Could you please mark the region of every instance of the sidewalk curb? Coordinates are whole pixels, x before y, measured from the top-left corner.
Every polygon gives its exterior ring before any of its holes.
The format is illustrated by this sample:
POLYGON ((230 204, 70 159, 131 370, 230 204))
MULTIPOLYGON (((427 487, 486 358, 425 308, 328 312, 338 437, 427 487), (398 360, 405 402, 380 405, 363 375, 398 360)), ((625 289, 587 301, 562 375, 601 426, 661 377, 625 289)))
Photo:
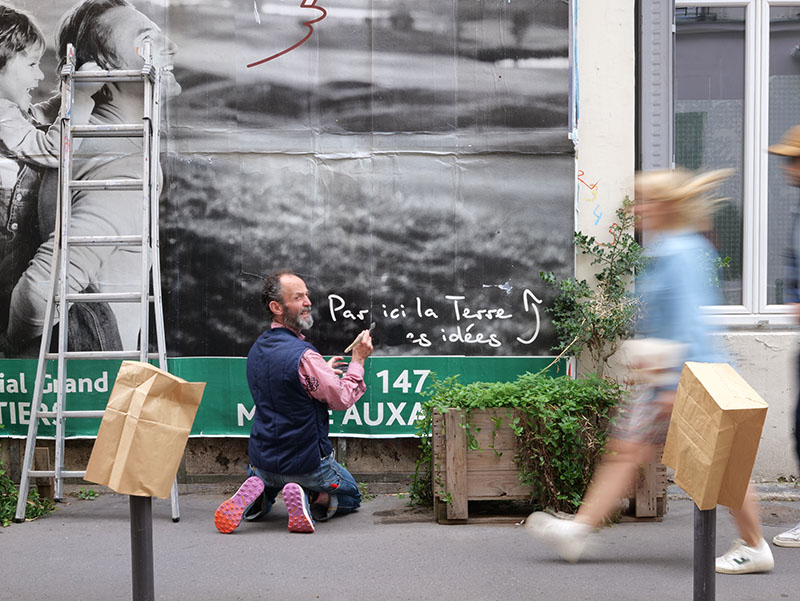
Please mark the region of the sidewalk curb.
MULTIPOLYGON (((795 482, 790 483, 753 483, 761 501, 800 501, 800 488, 795 482)), ((674 484, 670 484, 667 488, 667 498, 670 500, 690 500, 689 495, 683 491, 680 487, 674 484)))

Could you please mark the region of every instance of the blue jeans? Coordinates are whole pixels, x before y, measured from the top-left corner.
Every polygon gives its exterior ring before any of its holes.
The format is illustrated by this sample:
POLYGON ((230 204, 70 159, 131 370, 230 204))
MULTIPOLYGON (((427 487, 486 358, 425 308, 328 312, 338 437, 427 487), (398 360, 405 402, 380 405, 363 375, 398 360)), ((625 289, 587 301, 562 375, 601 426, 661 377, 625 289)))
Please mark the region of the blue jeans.
POLYGON ((256 475, 265 483, 264 498, 260 504, 260 508, 254 508, 254 512, 248 512, 246 519, 257 519, 268 513, 275 501, 276 496, 286 484, 291 482, 299 484, 306 492, 327 492, 330 498, 327 511, 321 514, 312 510, 315 520, 324 521, 336 515, 344 515, 352 512, 360 507, 361 497, 358 485, 353 477, 342 465, 335 461, 333 452, 321 460, 319 467, 313 473, 293 475, 272 473, 252 466, 249 467, 248 476, 256 475))

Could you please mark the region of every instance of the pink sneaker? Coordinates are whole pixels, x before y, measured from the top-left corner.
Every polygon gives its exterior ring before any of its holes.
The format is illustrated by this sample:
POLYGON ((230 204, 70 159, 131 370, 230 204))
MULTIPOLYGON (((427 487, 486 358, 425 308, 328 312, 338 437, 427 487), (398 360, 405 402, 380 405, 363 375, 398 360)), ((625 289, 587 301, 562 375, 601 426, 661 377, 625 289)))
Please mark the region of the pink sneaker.
POLYGON ((288 483, 283 487, 282 492, 283 498, 289 514, 288 525, 289 532, 309 533, 313 533, 315 529, 313 520, 311 517, 307 498, 302 488, 297 483, 288 483))
POLYGON ((215 513, 214 520, 215 525, 219 531, 226 534, 230 533, 238 527, 246 510, 261 494, 264 490, 264 483, 258 476, 251 476, 243 483, 233 496, 222 503, 217 509, 215 513))

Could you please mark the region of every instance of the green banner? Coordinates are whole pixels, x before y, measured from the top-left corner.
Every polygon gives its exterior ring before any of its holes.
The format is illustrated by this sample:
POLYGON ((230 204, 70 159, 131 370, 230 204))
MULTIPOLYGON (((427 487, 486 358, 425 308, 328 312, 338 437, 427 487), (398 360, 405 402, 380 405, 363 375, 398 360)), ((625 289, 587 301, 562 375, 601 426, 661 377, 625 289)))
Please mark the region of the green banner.
MULTIPOLYGON (((367 392, 355 405, 346 411, 331 412, 330 430, 332 436, 391 438, 415 436, 414 423, 422 399, 421 395, 433 378, 442 379, 456 374, 464 384, 476 381, 510 381, 522 373, 539 371, 552 363, 552 357, 500 357, 414 356, 410 357, 370 357, 366 365, 367 392)), ((245 358, 210 357, 170 358, 168 365, 170 372, 188 381, 205 381, 207 385, 191 434, 196 437, 249 437, 254 408, 245 375, 245 358)), ((0 437, 22 437, 27 434, 37 365, 37 360, 0 359, 0 437)), ((66 408, 70 410, 104 409, 121 362, 98 360, 68 362, 66 408)), ((66 438, 96 437, 100 419, 68 419, 65 424, 66 438)), ((50 411, 56 398, 56 362, 51 360, 44 382, 43 405, 50 411)), ((54 420, 42 418, 38 430, 39 438, 52 438, 55 434, 54 420)), ((548 372, 554 375, 566 373, 567 363, 563 359, 549 367, 548 372)))

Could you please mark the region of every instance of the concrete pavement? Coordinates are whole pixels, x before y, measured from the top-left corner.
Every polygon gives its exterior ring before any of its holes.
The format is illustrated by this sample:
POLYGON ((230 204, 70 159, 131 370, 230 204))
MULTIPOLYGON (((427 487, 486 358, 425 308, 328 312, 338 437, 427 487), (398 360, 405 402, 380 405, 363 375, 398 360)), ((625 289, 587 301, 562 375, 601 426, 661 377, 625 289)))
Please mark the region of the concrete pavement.
MULTIPOLYGON (((286 510, 279 500, 268 519, 255 523, 243 522, 233 534, 221 535, 213 525, 213 512, 225 496, 189 494, 180 496, 181 522, 171 522, 169 500, 153 500, 153 522, 156 599, 179 601, 319 600, 324 601, 395 600, 478 601, 540 599, 560 601, 688 601, 693 597, 693 505, 688 499, 670 499, 667 517, 661 522, 622 523, 602 529, 586 560, 576 565, 563 563, 514 524, 437 525, 429 512, 409 508, 405 499, 385 494, 365 502, 358 513, 318 525, 315 534, 292 534, 286 530, 286 510)), ((50 516, 0 530, 0 601, 110 601, 131 599, 130 521, 128 497, 107 492, 94 500, 71 499, 50 516)), ((800 549, 773 548, 777 567, 768 575, 716 576, 716 600, 744 601, 800 599, 800 549)), ((762 503, 766 539, 800 520, 800 501, 776 500, 762 503)), ((717 552, 724 552, 736 534, 732 520, 722 507, 717 512, 717 552)))

